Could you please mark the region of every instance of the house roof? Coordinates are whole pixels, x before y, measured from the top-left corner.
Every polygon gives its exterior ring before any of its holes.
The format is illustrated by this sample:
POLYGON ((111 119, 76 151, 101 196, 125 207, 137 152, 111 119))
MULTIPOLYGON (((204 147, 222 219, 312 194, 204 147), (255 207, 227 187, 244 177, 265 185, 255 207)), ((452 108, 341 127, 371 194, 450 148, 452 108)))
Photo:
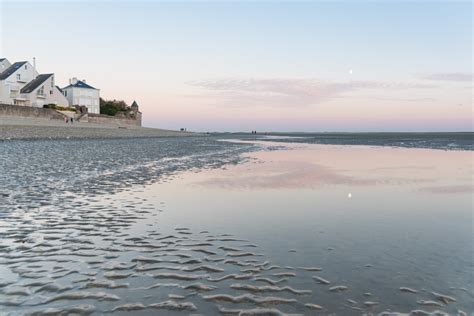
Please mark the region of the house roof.
POLYGON ((91 86, 80 80, 76 80, 78 81, 74 84, 71 84, 61 89, 71 88, 70 87, 84 88, 97 90, 97 89, 91 86))
POLYGON ((55 87, 62 93, 63 92, 61 88, 60 87, 56 85, 55 87))
POLYGON ((41 74, 36 77, 36 78, 25 85, 20 91, 20 93, 30 93, 32 92, 42 84, 50 77, 54 74, 41 74))
POLYGON ((0 58, 0 62, 2 62, 7 58, 0 58))
POLYGON ((0 74, 0 80, 4 80, 6 79, 14 73, 25 64, 28 63, 25 61, 21 61, 23 62, 16 62, 6 69, 1 73, 0 74))
POLYGON ((138 105, 136 101, 134 100, 131 106, 132 107, 138 107, 138 105))

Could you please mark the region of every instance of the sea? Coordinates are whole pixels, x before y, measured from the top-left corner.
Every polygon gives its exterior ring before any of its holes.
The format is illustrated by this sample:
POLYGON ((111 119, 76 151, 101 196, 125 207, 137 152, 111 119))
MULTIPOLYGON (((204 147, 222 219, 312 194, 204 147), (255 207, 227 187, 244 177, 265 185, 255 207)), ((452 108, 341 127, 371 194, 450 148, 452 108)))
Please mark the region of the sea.
POLYGON ((0 315, 101 315, 106 314, 229 315, 471 315, 474 311, 473 278, 473 133, 294 133, 244 134, 227 133, 190 137, 59 140, 17 140, 0 142, 0 315))

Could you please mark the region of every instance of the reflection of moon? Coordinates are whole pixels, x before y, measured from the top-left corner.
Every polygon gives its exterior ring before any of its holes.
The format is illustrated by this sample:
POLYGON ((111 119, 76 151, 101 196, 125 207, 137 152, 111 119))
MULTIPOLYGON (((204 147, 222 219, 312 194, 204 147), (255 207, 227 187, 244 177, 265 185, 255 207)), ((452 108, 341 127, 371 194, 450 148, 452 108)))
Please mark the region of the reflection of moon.
POLYGON ((353 74, 353 70, 351 68, 349 71, 350 76, 351 75, 353 74))
POLYGON ((348 193, 348 198, 351 198, 352 196, 352 194, 350 193, 348 193))

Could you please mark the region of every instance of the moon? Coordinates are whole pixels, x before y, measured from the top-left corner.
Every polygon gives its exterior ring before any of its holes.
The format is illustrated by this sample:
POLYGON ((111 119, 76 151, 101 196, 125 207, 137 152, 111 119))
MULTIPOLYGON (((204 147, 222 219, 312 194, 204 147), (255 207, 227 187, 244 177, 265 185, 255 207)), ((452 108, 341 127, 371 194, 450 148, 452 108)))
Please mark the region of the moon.
POLYGON ((351 198, 352 196, 352 194, 350 193, 348 193, 348 198, 351 198))
POLYGON ((349 71, 350 76, 351 75, 353 74, 353 70, 351 68, 349 71))

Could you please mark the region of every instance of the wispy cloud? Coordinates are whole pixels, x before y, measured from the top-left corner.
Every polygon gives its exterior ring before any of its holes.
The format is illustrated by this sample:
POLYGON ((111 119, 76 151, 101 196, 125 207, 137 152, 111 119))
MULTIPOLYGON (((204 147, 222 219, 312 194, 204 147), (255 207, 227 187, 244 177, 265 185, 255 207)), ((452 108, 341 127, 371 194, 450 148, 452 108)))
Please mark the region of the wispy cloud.
POLYGON ((470 193, 474 192, 474 186, 472 185, 448 185, 446 186, 436 186, 424 187, 420 189, 420 191, 425 192, 439 194, 447 194, 466 193, 470 193))
POLYGON ((225 79, 188 82, 188 84, 198 87, 217 92, 217 96, 233 101, 237 101, 241 104, 252 105, 257 104, 261 105, 284 106, 307 106, 316 104, 336 98, 344 97, 344 94, 361 90, 411 89, 418 89, 433 88, 437 86, 430 84, 404 83, 396 82, 355 81, 341 82, 329 82, 313 79, 225 79))
POLYGON ((433 73, 431 74, 421 74, 417 76, 418 78, 426 80, 443 81, 467 82, 471 82, 473 79, 473 74, 471 73, 433 73))
POLYGON ((397 98, 381 97, 367 96, 362 98, 367 99, 369 99, 381 101, 404 102, 432 102, 436 100, 435 98, 397 98))

